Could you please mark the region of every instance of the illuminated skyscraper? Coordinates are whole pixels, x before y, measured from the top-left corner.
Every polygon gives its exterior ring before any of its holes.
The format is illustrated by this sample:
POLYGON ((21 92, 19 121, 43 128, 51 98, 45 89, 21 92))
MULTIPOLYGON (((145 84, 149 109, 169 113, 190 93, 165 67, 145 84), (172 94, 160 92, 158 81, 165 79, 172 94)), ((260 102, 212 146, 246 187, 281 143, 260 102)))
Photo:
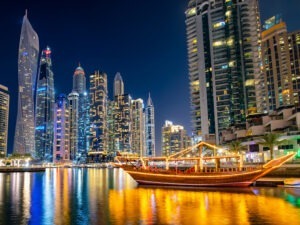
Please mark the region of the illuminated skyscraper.
POLYGON ((113 114, 113 125, 114 149, 116 153, 116 151, 123 152, 131 152, 132 137, 131 130, 131 96, 128 94, 125 94, 121 95, 117 95, 114 97, 113 114))
POLYGON ((187 136, 186 131, 183 126, 178 125, 174 125, 173 122, 169 121, 165 121, 165 125, 162 128, 162 155, 165 156, 169 156, 178 152, 188 147, 189 142, 186 140, 188 140, 187 136))
POLYGON ((282 106, 290 105, 294 103, 292 89, 291 62, 290 64, 288 36, 286 25, 278 16, 274 16, 265 22, 264 28, 269 28, 262 32, 262 45, 263 67, 265 82, 267 85, 265 86, 267 95, 267 111, 273 111, 282 106))
POLYGON ((191 103, 191 110, 193 129, 194 134, 202 137, 203 140, 209 140, 219 142, 219 134, 224 130, 231 126, 238 126, 245 127, 246 116, 253 113, 265 111, 266 106, 264 96, 264 83, 261 68, 260 18, 257 0, 245 0, 241 1, 225 0, 190 0, 186 12, 186 24, 189 70, 190 93, 191 103))
POLYGON ((91 129, 90 136, 90 151, 101 151, 108 152, 108 135, 107 114, 108 98, 107 81, 107 77, 106 73, 101 73, 103 72, 96 71, 94 74, 90 75, 90 125, 91 129))
POLYGON ((149 93, 149 95, 146 108, 145 109, 145 132, 146 150, 146 156, 155 156, 155 122, 154 115, 155 111, 154 110, 154 106, 151 98, 149 93))
POLYGON ((77 155, 78 153, 78 115, 79 117, 78 111, 79 105, 78 107, 79 101, 79 95, 78 93, 73 91, 68 95, 69 109, 69 142, 70 158, 71 160, 75 160, 79 157, 77 155))
POLYGON ((132 147, 131 146, 132 153, 135 153, 140 156, 145 156, 145 133, 144 108, 144 104, 142 99, 135 99, 137 100, 132 100, 131 105, 131 115, 132 121, 131 123, 132 147))
POLYGON ((9 110, 9 106, 10 98, 8 90, 8 88, 2 85, 0 85, 0 156, 1 158, 7 156, 7 148, 8 132, 8 128, 9 110))
POLYGON ((53 130, 54 108, 54 84, 52 67, 51 56, 51 50, 48 46, 42 53, 40 61, 39 75, 38 76, 36 94, 36 108, 35 112, 36 116, 35 129, 35 151, 36 149, 35 157, 41 160, 45 160, 52 163, 53 155, 53 130))
POLYGON ((294 103, 299 106, 300 104, 300 30, 288 33, 288 53, 290 57, 290 62, 292 81, 292 85, 293 93, 294 103))
POLYGON ((123 95, 124 93, 124 84, 120 73, 118 72, 117 72, 114 79, 114 96, 123 95))
POLYGON ((32 27, 27 17, 27 12, 23 19, 21 34, 19 45, 18 60, 18 82, 19 86, 18 99, 18 108, 14 140, 14 152, 21 154, 30 153, 28 154, 35 155, 35 130, 34 107, 34 95, 37 72, 38 59, 39 49, 39 41, 38 36, 32 27))
POLYGON ((88 95, 86 89, 86 80, 85 73, 82 67, 79 65, 76 69, 73 76, 73 92, 77 92, 79 94, 78 99, 78 147, 77 156, 76 154, 77 159, 81 161, 85 161, 89 146, 89 128, 90 130, 89 123, 89 106, 88 95))
POLYGON ((67 100, 65 95, 64 94, 60 94, 56 99, 56 101, 54 109, 54 134, 53 155, 53 161, 55 162, 66 161, 70 160, 70 146, 69 141, 70 143, 69 116, 69 112, 67 100))

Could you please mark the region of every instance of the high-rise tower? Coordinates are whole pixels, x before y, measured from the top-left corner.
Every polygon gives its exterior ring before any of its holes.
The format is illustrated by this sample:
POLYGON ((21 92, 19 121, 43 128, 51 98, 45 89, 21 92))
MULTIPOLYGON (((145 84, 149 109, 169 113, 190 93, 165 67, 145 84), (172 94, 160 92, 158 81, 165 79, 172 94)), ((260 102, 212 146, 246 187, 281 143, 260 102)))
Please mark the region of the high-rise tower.
POLYGON ((132 117, 131 127, 132 143, 131 147, 132 153, 134 153, 140 156, 145 156, 145 125, 144 118, 145 120, 144 113, 144 104, 142 99, 135 99, 137 100, 132 100, 131 105, 131 119, 132 117))
POLYGON ((165 156, 169 156, 173 154, 177 153, 188 147, 189 142, 187 140, 187 136, 186 131, 183 126, 173 124, 173 122, 169 121, 165 121, 165 123, 163 127, 162 128, 162 155, 165 156))
POLYGON ((86 89, 86 80, 85 73, 82 67, 79 65, 76 69, 73 76, 73 92, 77 92, 79 94, 78 99, 78 149, 76 157, 79 159, 77 160, 85 161, 87 152, 89 147, 89 114, 89 108, 88 95, 86 89))
POLYGON ((205 140, 209 139, 213 139, 218 142, 221 131, 226 129, 231 126, 245 126, 246 116, 256 112, 262 112, 265 108, 265 103, 263 97, 263 78, 261 69, 260 20, 257 0, 245 0, 241 1, 223 0, 190 0, 188 6, 186 13, 186 20, 188 55, 192 121, 194 134, 200 136, 205 140))
POLYGON ((73 91, 68 95, 69 109, 69 141, 70 159, 73 160, 77 160, 78 158, 79 151, 78 150, 78 119, 79 113, 78 115, 79 105, 79 95, 77 92, 73 91))
POLYGON ((36 108, 35 112, 36 116, 35 123, 35 151, 36 149, 35 157, 41 160, 45 160, 52 163, 53 155, 53 130, 54 108, 54 84, 52 67, 51 54, 51 50, 48 46, 47 48, 43 50, 41 55, 39 73, 37 82, 36 97, 36 108))
POLYGON ((0 85, 0 158, 8 156, 7 155, 7 150, 8 132, 8 128, 9 110, 9 106, 10 98, 8 90, 8 88, 2 85, 0 85))
POLYGON ((288 51, 288 36, 287 31, 286 24, 280 20, 278 15, 272 17, 265 21, 265 26, 263 26, 267 29, 262 32, 262 46, 263 68, 265 79, 266 87, 265 85, 267 96, 267 111, 273 111, 282 106, 290 105, 294 103, 293 99, 292 88, 292 79, 291 74, 290 59, 288 51))
POLYGON ((155 111, 154 110, 154 106, 151 98, 149 93, 149 95, 146 108, 145 109, 145 132, 146 150, 146 156, 155 156, 155 122, 154 115, 155 111))
POLYGON ((107 116, 108 98, 107 81, 107 77, 106 73, 96 71, 94 74, 90 75, 90 110, 89 108, 90 116, 90 124, 91 129, 90 136, 90 151, 101 151, 108 152, 108 135, 107 116))
POLYGON ((35 135, 34 102, 34 95, 37 72, 38 59, 39 49, 39 40, 37 34, 32 27, 27 17, 27 11, 24 17, 21 31, 21 35, 19 44, 18 61, 18 82, 19 86, 18 99, 18 108, 14 140, 14 147, 13 152, 21 154, 30 154, 34 155, 35 151, 35 135))
POLYGON ((69 143, 70 139, 70 133, 69 112, 67 100, 65 94, 61 94, 57 96, 55 105, 54 110, 54 136, 53 157, 53 161, 55 162, 64 161, 68 161, 70 158, 70 147, 69 143))
POLYGON ((124 84, 120 73, 118 72, 117 72, 114 79, 114 96, 123 95, 124 93, 124 84))

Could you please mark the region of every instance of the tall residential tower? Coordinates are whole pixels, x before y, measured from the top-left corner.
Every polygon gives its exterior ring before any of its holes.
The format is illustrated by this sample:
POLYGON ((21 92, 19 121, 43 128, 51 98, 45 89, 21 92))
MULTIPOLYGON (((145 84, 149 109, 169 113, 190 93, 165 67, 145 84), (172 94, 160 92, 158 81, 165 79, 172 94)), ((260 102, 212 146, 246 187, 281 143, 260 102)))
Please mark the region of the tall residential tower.
POLYGON ((154 110, 154 106, 151 98, 149 93, 148 101, 147 99, 147 105, 145 109, 145 129, 146 155, 148 157, 155 156, 156 152, 155 151, 155 122, 154 115, 155 111, 154 110))
POLYGON ((55 100, 54 93, 54 84, 52 67, 51 54, 51 49, 48 47, 42 51, 40 62, 39 74, 37 82, 36 96, 35 125, 35 157, 41 160, 52 162, 53 158, 53 130, 54 108, 54 104, 55 100))
POLYGON ((34 106, 34 95, 37 72, 38 63, 39 45, 39 41, 38 36, 32 27, 27 17, 27 11, 24 17, 21 31, 21 35, 19 44, 18 61, 18 82, 19 86, 18 99, 18 108, 14 140, 14 145, 13 149, 14 153, 35 155, 35 129, 34 106))
POLYGON ((78 93, 78 148, 76 156, 78 160, 83 161, 85 161, 89 146, 89 112, 89 107, 88 96, 86 88, 86 80, 85 73, 82 67, 79 65, 76 69, 73 76, 73 90, 71 91, 78 93))
POLYGON ((265 108, 265 101, 263 92, 263 78, 261 68, 260 25, 260 20, 257 0, 245 0, 241 1, 225 0, 190 0, 186 12, 186 24, 188 55, 191 108, 192 122, 194 135, 201 136, 203 140, 210 140, 218 142, 221 131, 226 129, 231 126, 245 126, 246 116, 253 113, 262 112, 265 108))
POLYGON ((90 117, 90 151, 94 152, 98 152, 102 151, 104 152, 108 152, 108 133, 107 116, 108 98, 107 81, 107 77, 106 73, 96 71, 94 74, 90 75, 90 107, 89 111, 90 117))
POLYGON ((7 150, 8 132, 8 128, 9 110, 9 106, 10 98, 8 90, 8 88, 2 85, 0 85, 0 158, 8 156, 7 155, 7 150))

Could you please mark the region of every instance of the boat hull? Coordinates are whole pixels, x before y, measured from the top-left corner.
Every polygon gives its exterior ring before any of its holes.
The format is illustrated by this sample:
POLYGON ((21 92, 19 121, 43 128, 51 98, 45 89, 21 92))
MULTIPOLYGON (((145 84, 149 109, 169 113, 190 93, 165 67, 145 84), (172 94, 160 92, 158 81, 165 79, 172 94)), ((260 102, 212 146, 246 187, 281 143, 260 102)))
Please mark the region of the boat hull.
POLYGON ((175 174, 165 174, 146 172, 137 171, 129 170, 124 170, 140 185, 146 185, 169 186, 174 186, 197 187, 245 187, 249 186, 260 177, 264 174, 264 171, 260 170, 252 172, 242 173, 218 174, 191 175, 175 174))

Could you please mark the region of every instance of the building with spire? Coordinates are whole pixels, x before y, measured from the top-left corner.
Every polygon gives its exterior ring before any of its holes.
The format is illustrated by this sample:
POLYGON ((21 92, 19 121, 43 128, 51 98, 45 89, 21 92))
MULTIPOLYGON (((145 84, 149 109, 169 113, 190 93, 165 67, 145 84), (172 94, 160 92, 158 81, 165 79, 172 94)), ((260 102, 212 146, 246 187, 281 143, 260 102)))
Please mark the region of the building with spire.
POLYGON ((155 119, 154 115, 155 111, 154 110, 154 106, 149 92, 149 96, 147 101, 147 105, 145 109, 145 139, 146 145, 145 143, 146 152, 146 156, 152 157, 150 156, 155 156, 156 152, 155 151, 155 119))
MULTIPOLYGON (((67 98, 65 94, 59 94, 56 99, 56 102, 54 108, 54 134, 53 155, 53 162, 65 162, 70 160, 70 132, 69 111, 67 98)), ((74 146, 74 142, 73 143, 72 147, 74 146)), ((73 138, 72 141, 74 141, 75 140, 73 138)))
POLYGON ((77 160, 82 161, 84 162, 86 159, 86 155, 88 151, 89 147, 89 105, 88 96, 86 88, 86 79, 84 70, 81 66, 80 63, 79 65, 76 69, 73 76, 73 87, 72 92, 74 92, 78 93, 78 146, 77 155, 76 153, 77 160))
POLYGON ((103 72, 95 71, 95 73, 90 75, 90 107, 89 111, 90 119, 90 152, 108 152, 108 134, 107 115, 108 99, 107 78, 107 74, 103 72))
POLYGON ((35 126, 35 157, 38 159, 47 161, 52 163, 53 157, 53 133, 54 105, 55 101, 54 92, 54 84, 52 67, 51 54, 51 49, 48 47, 42 51, 40 61, 40 65, 37 83, 36 95, 35 126))
POLYGON ((245 127, 246 117, 251 114, 263 112, 266 108, 266 102, 264 91, 264 82, 261 69, 261 39, 260 18, 258 4, 258 0, 229 1, 219 0, 190 0, 186 12, 186 25, 190 88, 191 110, 193 130, 194 135, 201 136, 202 140, 215 142, 219 142, 221 132, 231 126, 245 127))
POLYGON ((27 17, 27 10, 23 20, 20 39, 19 45, 18 60, 18 108, 14 140, 14 145, 13 149, 14 153, 23 154, 30 154, 34 156, 35 152, 35 128, 34 105, 34 95, 37 73, 38 64, 39 44, 39 40, 37 34, 32 27, 27 17))
POLYGON ((124 84, 120 73, 116 73, 114 80, 114 101, 110 104, 111 108, 112 116, 110 127, 111 125, 113 133, 110 141, 114 142, 111 145, 113 146, 114 152, 131 152, 132 137, 131 132, 131 103, 132 97, 128 94, 124 94, 124 84))
POLYGON ((0 125, 1 123, 0 130, 0 158, 6 157, 7 155, 7 148, 8 135, 8 131, 9 111, 9 106, 10 98, 8 90, 8 88, 0 84, 0 125))

